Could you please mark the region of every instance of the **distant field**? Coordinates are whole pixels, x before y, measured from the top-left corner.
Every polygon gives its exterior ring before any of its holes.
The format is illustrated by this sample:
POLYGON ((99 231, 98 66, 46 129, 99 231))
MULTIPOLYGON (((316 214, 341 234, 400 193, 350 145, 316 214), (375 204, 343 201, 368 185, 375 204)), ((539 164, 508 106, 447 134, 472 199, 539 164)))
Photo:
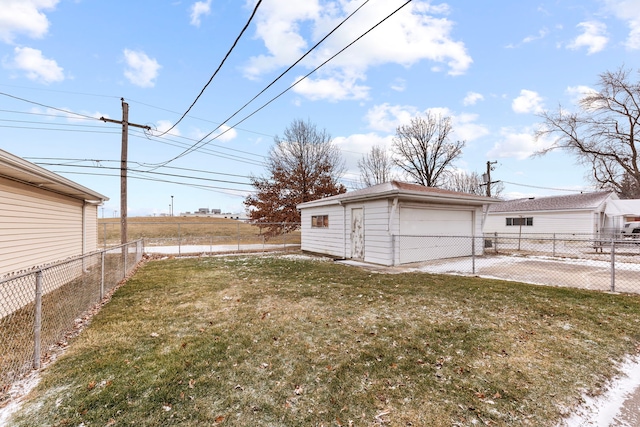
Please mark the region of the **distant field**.
MULTIPOLYGON (((206 245, 211 244, 216 245, 234 243, 240 241, 244 244, 261 243, 268 241, 278 242, 280 238, 265 239, 261 229, 256 226, 232 219, 204 217, 129 217, 128 222, 128 241, 144 238, 150 245, 177 244, 178 240, 182 244, 187 245, 201 244, 206 245)), ((105 239, 107 245, 119 244, 120 240, 120 218, 107 218, 98 220, 98 245, 105 245, 105 239)), ((297 231, 286 236, 287 243, 300 243, 300 233, 297 231)))

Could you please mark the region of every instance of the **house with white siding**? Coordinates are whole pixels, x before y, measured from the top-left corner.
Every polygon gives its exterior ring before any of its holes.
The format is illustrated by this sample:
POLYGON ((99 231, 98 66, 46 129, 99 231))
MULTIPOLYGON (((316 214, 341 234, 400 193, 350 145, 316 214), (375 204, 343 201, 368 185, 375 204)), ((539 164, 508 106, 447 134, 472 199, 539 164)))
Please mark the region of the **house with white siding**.
POLYGON ((0 150, 0 277, 22 270, 91 252, 97 250, 97 229, 98 207, 109 198, 5 151, 0 150))
POLYGON ((383 265, 394 265, 427 260, 481 254, 483 250, 481 240, 477 241, 471 236, 482 236, 483 207, 500 200, 396 181, 392 181, 363 189, 300 204, 298 208, 301 213, 301 247, 303 251, 327 255, 337 258, 358 260, 383 265))
POLYGON ((570 234, 574 235, 595 236, 610 228, 611 220, 605 212, 608 204, 619 199, 615 192, 607 191, 585 193, 544 197, 532 197, 505 201, 491 205, 489 209, 483 230, 485 234, 491 233, 506 234, 516 233, 520 234, 570 234))

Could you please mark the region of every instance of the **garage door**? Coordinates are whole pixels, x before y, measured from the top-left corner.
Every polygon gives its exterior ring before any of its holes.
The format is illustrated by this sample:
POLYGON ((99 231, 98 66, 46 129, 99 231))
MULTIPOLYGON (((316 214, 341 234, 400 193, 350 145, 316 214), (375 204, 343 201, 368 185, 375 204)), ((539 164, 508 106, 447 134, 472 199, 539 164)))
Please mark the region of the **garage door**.
POLYGON ((473 233, 473 215, 472 211, 436 209, 413 208, 403 207, 400 211, 400 263, 406 263, 464 256, 470 256, 472 252, 471 237, 473 233))

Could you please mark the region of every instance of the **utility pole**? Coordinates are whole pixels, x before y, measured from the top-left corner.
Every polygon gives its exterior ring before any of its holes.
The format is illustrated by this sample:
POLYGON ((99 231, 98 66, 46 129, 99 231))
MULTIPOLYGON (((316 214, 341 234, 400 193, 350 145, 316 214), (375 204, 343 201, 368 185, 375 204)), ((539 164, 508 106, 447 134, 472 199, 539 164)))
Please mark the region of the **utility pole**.
POLYGON ((492 182, 491 179, 491 171, 496 169, 493 165, 497 163, 497 161, 487 161, 487 170, 485 174, 483 174, 483 179, 485 183, 481 185, 486 185, 486 195, 487 197, 491 197, 491 184, 499 182, 500 181, 496 181, 492 182))
POLYGON ((152 129, 149 126, 131 123, 128 122, 128 115, 129 107, 122 97, 121 99, 123 115, 121 121, 101 117, 100 120, 111 123, 122 124, 122 129, 121 170, 121 205, 120 209, 121 215, 121 244, 127 244, 127 174, 128 140, 128 127, 131 126, 148 130, 152 129))

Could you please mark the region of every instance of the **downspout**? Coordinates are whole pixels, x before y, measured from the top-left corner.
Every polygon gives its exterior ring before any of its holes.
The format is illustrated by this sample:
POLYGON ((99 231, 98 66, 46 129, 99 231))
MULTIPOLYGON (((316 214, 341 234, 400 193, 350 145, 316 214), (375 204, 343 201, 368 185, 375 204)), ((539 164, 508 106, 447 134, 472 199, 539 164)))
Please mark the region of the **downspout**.
POLYGON ((346 217, 346 206, 341 202, 343 201, 339 201, 339 203, 343 208, 343 233, 342 231, 343 239, 343 259, 347 259, 346 242, 346 234, 347 230, 346 217))
POLYGON ((393 235, 392 230, 393 225, 396 214, 398 203, 398 197, 395 197, 393 201, 388 223, 388 233, 391 239, 391 265, 394 266, 396 265, 396 240, 393 235))
POLYGON ((86 252, 86 213, 87 201, 83 199, 82 214, 82 254, 83 256, 86 252))

